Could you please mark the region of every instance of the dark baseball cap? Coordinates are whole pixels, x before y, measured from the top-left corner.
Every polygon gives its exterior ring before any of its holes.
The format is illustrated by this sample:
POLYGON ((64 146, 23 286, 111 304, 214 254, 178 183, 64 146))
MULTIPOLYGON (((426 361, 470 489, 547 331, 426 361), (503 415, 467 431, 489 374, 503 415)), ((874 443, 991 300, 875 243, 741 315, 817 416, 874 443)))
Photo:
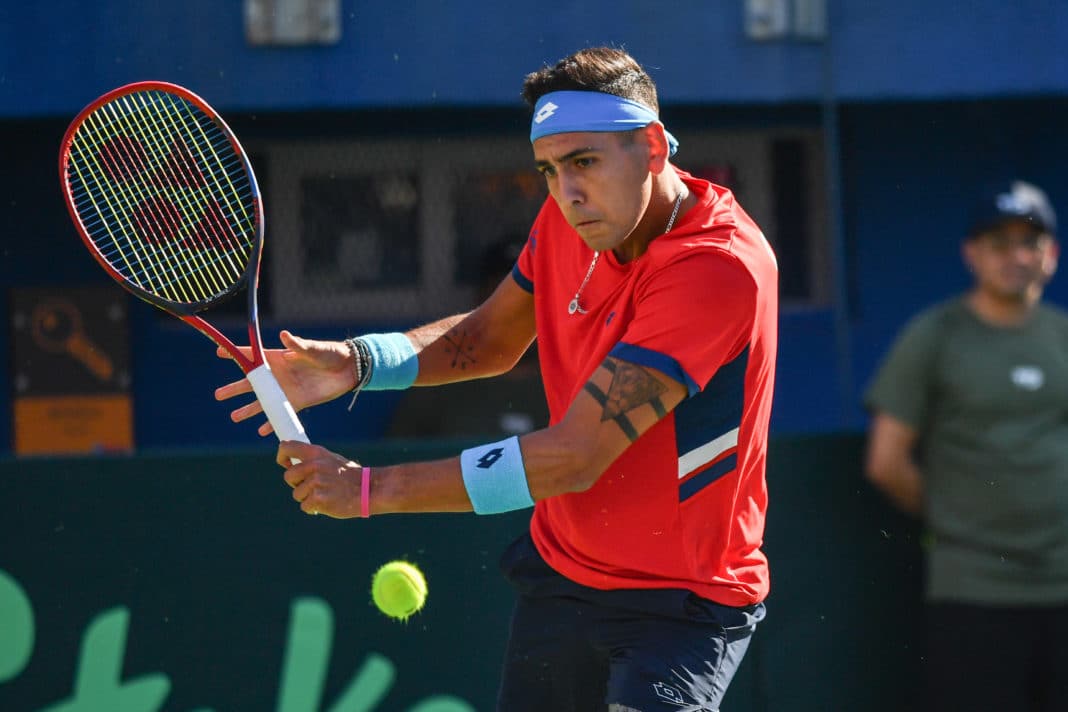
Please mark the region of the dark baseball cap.
POLYGON ((1056 235, 1056 214, 1045 192, 1035 185, 1017 179, 1006 186, 989 192, 973 211, 969 235, 973 237, 1012 220, 1026 220, 1045 233, 1056 235))

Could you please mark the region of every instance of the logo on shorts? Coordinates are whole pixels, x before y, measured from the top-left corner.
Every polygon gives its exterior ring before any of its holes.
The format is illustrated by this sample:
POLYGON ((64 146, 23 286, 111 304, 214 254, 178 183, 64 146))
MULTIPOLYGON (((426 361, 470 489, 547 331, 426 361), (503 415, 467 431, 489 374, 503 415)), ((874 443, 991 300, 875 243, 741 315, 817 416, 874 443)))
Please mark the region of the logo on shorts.
POLYGON ((661 682, 657 682, 652 685, 654 691, 658 697, 672 703, 681 705, 685 703, 681 692, 676 688, 661 682))
POLYGON ((540 124, 552 116, 559 107, 550 101, 543 106, 537 113, 533 119, 536 124, 540 124))

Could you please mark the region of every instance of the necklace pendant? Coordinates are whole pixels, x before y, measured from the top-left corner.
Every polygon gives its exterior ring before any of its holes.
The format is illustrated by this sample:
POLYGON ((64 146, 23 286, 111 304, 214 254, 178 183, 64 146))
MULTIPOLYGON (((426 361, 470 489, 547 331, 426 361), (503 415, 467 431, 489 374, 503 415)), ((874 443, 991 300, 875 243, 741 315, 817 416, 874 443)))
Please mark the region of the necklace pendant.
POLYGON ((576 313, 585 314, 587 310, 582 309, 579 303, 579 299, 584 289, 589 281, 599 257, 599 252, 595 250, 593 257, 586 274, 575 295, 568 305, 568 314, 573 315, 576 313))

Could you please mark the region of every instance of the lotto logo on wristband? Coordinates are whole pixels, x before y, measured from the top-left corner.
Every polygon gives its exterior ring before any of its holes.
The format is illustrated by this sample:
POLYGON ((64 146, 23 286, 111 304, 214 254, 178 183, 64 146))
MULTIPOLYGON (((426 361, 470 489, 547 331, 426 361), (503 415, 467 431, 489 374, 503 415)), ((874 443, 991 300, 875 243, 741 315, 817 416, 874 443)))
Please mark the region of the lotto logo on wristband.
POLYGON ((528 507, 534 504, 529 490, 518 437, 514 436, 505 440, 464 450, 460 456, 461 471, 467 493, 474 511, 479 514, 493 514, 528 507))
POLYGON ((484 453, 477 461, 477 467, 484 469, 488 469, 494 465, 503 455, 503 448, 498 447, 484 453))

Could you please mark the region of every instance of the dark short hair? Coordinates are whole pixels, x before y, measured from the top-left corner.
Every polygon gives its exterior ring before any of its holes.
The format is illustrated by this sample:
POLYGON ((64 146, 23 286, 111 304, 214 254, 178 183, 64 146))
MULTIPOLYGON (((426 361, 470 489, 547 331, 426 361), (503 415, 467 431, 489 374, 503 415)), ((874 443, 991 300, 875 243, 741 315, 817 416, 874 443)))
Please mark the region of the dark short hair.
POLYGON ((625 51, 609 47, 596 47, 581 50, 560 60, 552 67, 546 66, 525 76, 522 92, 523 98, 532 109, 543 95, 556 91, 594 91, 610 94, 641 103, 659 114, 659 108, 655 83, 638 62, 625 51))

